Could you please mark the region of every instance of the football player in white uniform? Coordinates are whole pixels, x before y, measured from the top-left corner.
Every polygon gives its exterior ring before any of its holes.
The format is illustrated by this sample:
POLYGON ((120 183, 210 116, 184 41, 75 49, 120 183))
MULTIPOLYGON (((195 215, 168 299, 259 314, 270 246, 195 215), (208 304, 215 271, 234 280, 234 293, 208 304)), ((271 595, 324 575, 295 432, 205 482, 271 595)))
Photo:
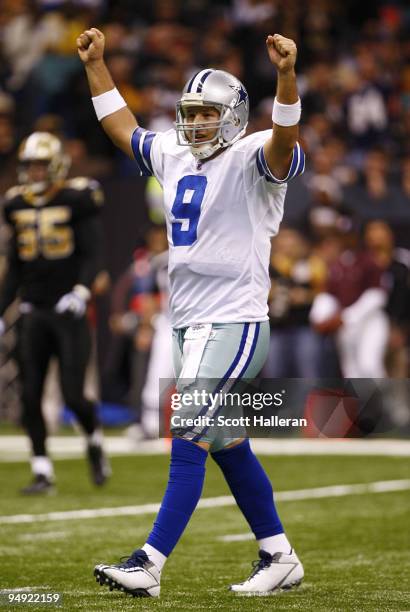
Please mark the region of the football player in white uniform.
MULTIPOLYGON (((78 52, 85 67, 96 113, 105 131, 115 144, 136 161, 142 174, 156 176, 164 190, 164 203, 169 245, 170 310, 173 329, 173 356, 178 390, 187 393, 201 386, 200 381, 217 392, 229 391, 239 379, 256 377, 267 356, 269 334, 267 299, 270 284, 268 271, 271 237, 277 233, 282 216, 287 181, 304 171, 304 154, 297 141, 301 108, 296 86, 295 67, 297 50, 294 42, 278 34, 268 36, 266 41, 269 58, 277 71, 277 92, 272 113, 273 129, 245 136, 249 112, 249 99, 244 86, 232 75, 221 70, 203 69, 189 80, 178 103, 175 129, 164 133, 149 132, 140 127, 116 88, 103 60, 104 34, 92 27, 77 39, 78 52)), ((173 436, 169 480, 161 508, 146 543, 125 562, 117 565, 98 565, 93 572, 100 583, 140 596, 159 596, 161 570, 187 525, 201 495, 208 451, 219 466, 259 545, 259 561, 248 579, 229 588, 236 593, 264 594, 298 585, 303 577, 303 567, 288 541, 274 504, 270 481, 251 449, 248 441, 239 431, 227 433, 208 426, 181 425, 172 427, 173 436)), ((216 416, 222 407, 207 404, 180 410, 181 417, 216 416)))

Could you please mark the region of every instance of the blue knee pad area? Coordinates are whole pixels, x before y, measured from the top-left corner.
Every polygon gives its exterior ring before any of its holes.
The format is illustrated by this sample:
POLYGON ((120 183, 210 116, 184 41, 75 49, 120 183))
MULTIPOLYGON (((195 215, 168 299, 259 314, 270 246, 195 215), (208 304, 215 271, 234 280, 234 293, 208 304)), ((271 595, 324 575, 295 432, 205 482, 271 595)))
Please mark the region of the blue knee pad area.
POLYGON ((172 442, 171 459, 168 485, 158 514, 147 542, 163 554, 169 556, 182 534, 201 496, 205 475, 205 465, 208 454, 206 450, 193 443, 180 438, 174 438, 172 442))
POLYGON ((257 540, 285 532, 283 528, 274 503, 271 483, 262 466, 252 450, 248 438, 238 445, 212 453, 211 455, 222 471, 229 487, 239 507, 251 528, 257 540))

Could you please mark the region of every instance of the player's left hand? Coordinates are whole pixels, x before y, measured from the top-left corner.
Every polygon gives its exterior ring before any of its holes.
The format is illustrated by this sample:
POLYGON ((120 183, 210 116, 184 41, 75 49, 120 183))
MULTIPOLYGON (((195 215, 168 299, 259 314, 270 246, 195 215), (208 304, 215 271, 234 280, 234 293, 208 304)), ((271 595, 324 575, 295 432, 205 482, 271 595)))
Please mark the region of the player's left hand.
POLYGON ((297 54, 297 48, 294 41, 279 34, 275 34, 273 35, 268 35, 266 42, 268 52, 270 60, 280 73, 285 73, 293 70, 296 62, 297 54))
POLYGON ((90 292, 86 287, 76 286, 72 291, 62 296, 55 306, 55 311, 60 314, 71 313, 77 318, 81 318, 85 314, 87 306, 87 302, 90 292))

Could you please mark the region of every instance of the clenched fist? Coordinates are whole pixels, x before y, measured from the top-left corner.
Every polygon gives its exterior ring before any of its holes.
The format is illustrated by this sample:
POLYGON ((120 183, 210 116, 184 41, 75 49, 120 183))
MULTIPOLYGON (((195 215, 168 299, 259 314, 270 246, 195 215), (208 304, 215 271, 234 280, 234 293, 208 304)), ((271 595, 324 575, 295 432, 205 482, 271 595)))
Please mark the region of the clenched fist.
POLYGON ((297 48, 294 41, 278 34, 276 34, 267 36, 266 43, 270 60, 276 67, 279 73, 285 73, 293 70, 296 62, 297 52, 297 48))
POLYGON ((95 28, 85 30, 77 39, 77 47, 80 58, 85 64, 96 61, 101 60, 103 57, 105 41, 105 38, 102 32, 95 28))

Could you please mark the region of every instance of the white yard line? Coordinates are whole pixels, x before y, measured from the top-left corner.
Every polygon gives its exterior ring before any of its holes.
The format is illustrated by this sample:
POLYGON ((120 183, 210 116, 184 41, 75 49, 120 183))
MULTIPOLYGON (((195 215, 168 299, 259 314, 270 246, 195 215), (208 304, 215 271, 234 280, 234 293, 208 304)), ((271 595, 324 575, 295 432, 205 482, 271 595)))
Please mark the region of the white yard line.
MULTIPOLYGON (((133 516, 151 514, 155 514, 159 511, 160 503, 142 505, 92 509, 83 509, 68 511, 62 511, 39 514, 24 514, 4 516, 0 516, 0 524, 18 524, 57 521, 78 520, 122 516, 133 516)), ((380 493, 392 491, 402 491, 410 489, 410 479, 404 480, 380 481, 360 484, 339 485, 290 491, 277 492, 274 497, 278 501, 291 501, 304 500, 374 493, 380 493)), ((232 496, 219 496, 219 497, 201 499, 197 508, 212 508, 230 506, 237 504, 232 496)))
POLYGON ((243 541, 254 540, 255 538, 254 534, 250 532, 246 532, 248 533, 234 534, 226 535, 217 537, 216 539, 217 541, 226 542, 239 542, 243 541))
MULTIPOLYGON (((292 501, 323 498, 328 497, 338 497, 352 495, 398 491, 410 490, 410 480, 394 480, 392 481, 381 481, 364 484, 342 485, 338 485, 294 491, 289 491, 279 492, 275 494, 275 499, 279 501, 292 501)), ((218 537, 217 540, 227 542, 254 540, 254 535, 248 532, 247 533, 226 535, 218 537)))
POLYGON ((27 533, 18 535, 16 539, 23 542, 28 541, 28 542, 41 540, 39 541, 48 540, 65 539, 70 536, 70 531, 48 531, 50 532, 31 533, 27 533))
MULTIPOLYGON (((170 445, 168 441, 163 439, 135 442, 126 436, 106 436, 105 444, 108 454, 112 456, 131 455, 135 454, 139 455, 150 454, 165 454, 169 452, 170 445)), ((48 449, 53 459, 65 459, 80 458, 84 457, 86 445, 83 437, 79 436, 50 436, 47 440, 48 449)), ((30 456, 30 446, 28 438, 23 435, 5 435, 0 437, 0 462, 13 462, 28 461, 30 456)))
MULTIPOLYGON (((410 440, 382 439, 333 439, 276 438, 272 439, 252 439, 252 448, 260 455, 357 455, 410 456, 410 440)), ((126 436, 106 436, 106 443, 107 451, 110 456, 132 455, 156 455, 169 453, 170 445, 169 440, 160 439, 156 440, 135 442, 126 436)), ((48 441, 48 448, 53 459, 66 459, 83 457, 85 453, 85 443, 83 438, 79 436, 49 436, 48 441)), ((0 437, 0 462, 11 462, 28 461, 30 454, 28 438, 22 435, 5 435, 0 437)))
POLYGON ((300 438, 282 439, 278 438, 274 439, 260 439, 252 439, 252 448, 260 455, 373 455, 410 457, 410 440, 396 439, 348 439, 330 438, 308 439, 300 438))
POLYGON ((7 589, 0 589, 0 594, 16 593, 20 592, 24 593, 25 592, 30 592, 40 590, 52 590, 53 588, 52 586, 46 585, 41 585, 37 586, 29 586, 19 587, 7 589))

